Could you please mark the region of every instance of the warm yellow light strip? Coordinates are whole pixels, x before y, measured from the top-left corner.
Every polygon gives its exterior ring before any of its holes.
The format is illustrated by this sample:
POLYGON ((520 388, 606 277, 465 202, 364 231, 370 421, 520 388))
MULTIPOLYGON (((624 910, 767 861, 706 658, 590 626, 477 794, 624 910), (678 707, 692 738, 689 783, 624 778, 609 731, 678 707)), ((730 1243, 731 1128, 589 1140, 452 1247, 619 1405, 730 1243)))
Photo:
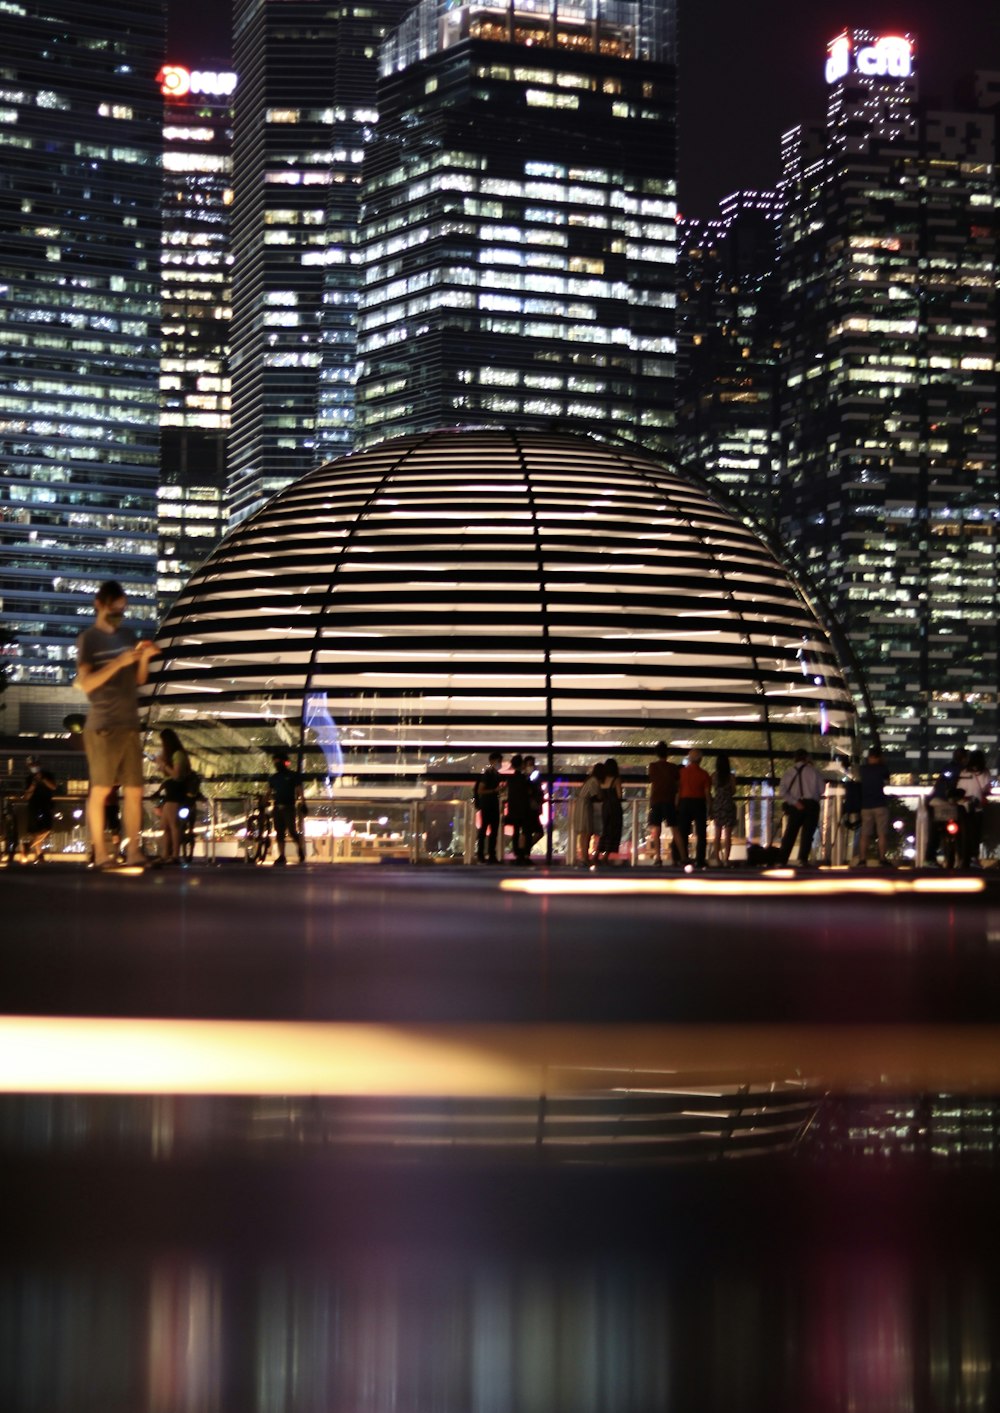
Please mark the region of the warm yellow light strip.
POLYGON ((423 1027, 341 1023, 249 1022, 38 1017, 0 1017, 0 1093, 59 1093, 480 1097, 521 1097, 710 1084, 780 1081, 798 1077, 808 1084, 843 1091, 875 1087, 898 1092, 1000 1093, 1000 1026, 594 1025, 500 1025, 423 1027))
POLYGON ((470 1048, 458 1034, 451 1040, 440 1031, 428 1036, 418 1030, 358 1024, 34 1017, 0 1017, 0 1092, 210 1093, 227 1094, 472 1094, 537 1092, 537 1072, 526 1078, 520 1064, 481 1046, 470 1048))
POLYGON ((836 875, 804 877, 785 870, 775 870, 753 878, 715 878, 687 875, 672 877, 620 877, 581 875, 562 877, 522 877, 501 879, 501 890, 536 895, 670 895, 720 897, 755 896, 835 896, 839 894, 858 894, 885 896, 916 893, 962 895, 978 894, 985 889, 984 879, 972 877, 921 877, 906 879, 836 875))

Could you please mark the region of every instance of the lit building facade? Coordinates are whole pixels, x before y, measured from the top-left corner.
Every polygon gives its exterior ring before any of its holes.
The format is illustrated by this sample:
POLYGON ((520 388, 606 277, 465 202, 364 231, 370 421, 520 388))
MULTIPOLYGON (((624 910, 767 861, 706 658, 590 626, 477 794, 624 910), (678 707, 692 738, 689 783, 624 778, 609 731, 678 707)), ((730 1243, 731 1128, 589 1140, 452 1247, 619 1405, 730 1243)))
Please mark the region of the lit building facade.
POLYGON ((405 0, 331 4, 321 0, 236 0, 234 15, 234 66, 240 78, 234 120, 233 313, 231 346, 232 422, 228 460, 227 508, 230 521, 238 521, 327 456, 352 446, 355 362, 356 220, 363 151, 375 121, 376 52, 383 36, 405 11, 405 0))
POLYGON ((155 724, 174 724, 208 774, 233 781, 258 777, 273 748, 294 751, 310 778, 375 775, 395 784, 434 771, 469 776, 489 749, 533 751, 550 780, 566 772, 584 775, 597 758, 644 763, 661 737, 677 751, 696 745, 739 755, 741 775, 773 776, 799 747, 841 767, 852 753, 855 713, 829 641, 799 588, 758 537, 693 481, 640 452, 561 433, 496 429, 440 432, 385 441, 311 471, 230 532, 175 600, 158 636, 164 655, 153 664, 149 692, 155 724))
POLYGON ((164 112, 161 391, 161 474, 159 490, 157 583, 160 617, 223 532, 227 434, 230 423, 229 337, 231 316, 232 98, 236 84, 236 74, 166 65, 160 75, 164 112))
POLYGON ((774 533, 779 440, 777 387, 778 371, 778 204, 775 192, 740 191, 725 199, 716 220, 682 222, 679 231, 679 354, 677 455, 680 466, 696 468, 754 525, 774 533))
POLYGON ((897 769, 920 775, 939 769, 958 743, 994 752, 997 739, 998 480, 997 476, 998 194, 995 119, 985 111, 930 111, 917 104, 914 42, 851 31, 830 47, 828 120, 825 129, 796 129, 784 138, 782 281, 783 532, 786 543, 827 599, 856 654, 855 691, 866 678, 872 722, 897 769))
POLYGON ((366 154, 361 237, 364 281, 359 317, 358 442, 367 446, 386 436, 461 424, 552 425, 663 449, 673 436, 675 391, 676 244, 674 4, 637 0, 452 5, 446 0, 422 0, 382 48, 378 130, 366 154))
POLYGON ((121 4, 92 0, 21 0, 3 19, 0 89, 0 621, 17 638, 11 678, 26 686, 51 687, 70 682, 75 674, 75 638, 92 615, 94 590, 107 578, 119 579, 129 595, 133 622, 151 632, 155 622, 156 498, 159 463, 159 281, 162 100, 151 80, 161 65, 165 40, 165 0, 121 4))

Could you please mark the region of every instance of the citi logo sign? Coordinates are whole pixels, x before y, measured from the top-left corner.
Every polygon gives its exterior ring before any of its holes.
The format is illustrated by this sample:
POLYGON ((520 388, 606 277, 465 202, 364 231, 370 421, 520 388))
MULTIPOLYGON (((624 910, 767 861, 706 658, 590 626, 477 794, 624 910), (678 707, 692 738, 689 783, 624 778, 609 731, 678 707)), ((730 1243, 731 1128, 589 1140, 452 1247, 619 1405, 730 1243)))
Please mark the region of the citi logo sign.
POLYGON ((901 36, 881 36, 868 43, 854 46, 861 36, 844 33, 830 44, 825 69, 827 83, 834 83, 852 71, 868 76, 902 79, 910 77, 913 72, 913 46, 910 40, 901 36))

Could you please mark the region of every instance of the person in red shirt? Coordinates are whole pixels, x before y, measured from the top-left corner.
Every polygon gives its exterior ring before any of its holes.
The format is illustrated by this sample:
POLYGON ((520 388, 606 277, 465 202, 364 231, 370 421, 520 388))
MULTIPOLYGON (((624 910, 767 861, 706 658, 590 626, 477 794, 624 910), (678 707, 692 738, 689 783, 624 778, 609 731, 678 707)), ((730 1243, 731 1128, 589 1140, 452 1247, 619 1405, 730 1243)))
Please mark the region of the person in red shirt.
POLYGON ((695 868, 705 867, 707 842, 707 823, 711 790, 711 776, 701 767, 702 752, 694 747, 688 754, 686 764, 681 767, 678 798, 678 823, 687 862, 689 836, 693 826, 696 836, 695 868))

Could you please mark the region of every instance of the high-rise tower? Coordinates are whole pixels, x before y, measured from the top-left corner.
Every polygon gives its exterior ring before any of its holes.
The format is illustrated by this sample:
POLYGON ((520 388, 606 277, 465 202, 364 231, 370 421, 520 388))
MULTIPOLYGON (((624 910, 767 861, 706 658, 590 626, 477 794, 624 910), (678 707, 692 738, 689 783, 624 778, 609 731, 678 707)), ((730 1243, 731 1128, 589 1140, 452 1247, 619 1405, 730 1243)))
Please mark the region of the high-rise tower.
POLYGON ((376 50, 384 34, 405 13, 406 1, 236 0, 234 16, 234 67, 239 75, 234 132, 232 411, 227 496, 230 519, 241 520, 276 491, 331 455, 350 449, 353 432, 356 285, 355 231, 363 149, 375 121, 376 50))
POLYGON ((362 224, 364 282, 359 321, 358 429, 360 442, 457 423, 553 424, 658 448, 668 443, 674 416, 676 266, 674 5, 671 0, 591 0, 454 4, 449 0, 422 0, 382 49, 378 130, 366 154, 362 224))
POLYGON ((855 689, 866 679, 874 720, 870 723, 900 766, 920 775, 940 765, 958 743, 995 750, 997 730, 997 603, 1000 518, 997 471, 998 238, 1000 214, 994 118, 985 111, 930 111, 917 101, 915 47, 911 38, 852 31, 833 41, 826 65, 830 99, 825 130, 796 129, 784 140, 782 287, 783 527, 789 550, 808 568, 849 639, 857 660, 855 689))
POLYGON ((778 451, 777 233, 779 208, 774 191, 739 191, 723 200, 717 220, 682 222, 679 233, 679 375, 677 457, 680 464, 706 476, 748 520, 773 532, 778 451))
POLYGON ((232 98, 236 84, 236 73, 170 64, 159 75, 164 101, 164 150, 161 387, 161 475, 158 504, 159 535, 158 586, 160 617, 225 529, 224 500, 227 433, 230 425, 229 337, 231 316, 232 98))
POLYGON ((132 601, 131 617, 152 629, 155 616, 156 521, 159 422, 158 351, 162 100, 152 79, 163 60, 166 0, 21 0, 0 10, 0 620, 16 639, 12 679, 23 684, 59 685, 73 679, 75 637, 92 614, 92 595, 102 580, 118 578, 132 601))

